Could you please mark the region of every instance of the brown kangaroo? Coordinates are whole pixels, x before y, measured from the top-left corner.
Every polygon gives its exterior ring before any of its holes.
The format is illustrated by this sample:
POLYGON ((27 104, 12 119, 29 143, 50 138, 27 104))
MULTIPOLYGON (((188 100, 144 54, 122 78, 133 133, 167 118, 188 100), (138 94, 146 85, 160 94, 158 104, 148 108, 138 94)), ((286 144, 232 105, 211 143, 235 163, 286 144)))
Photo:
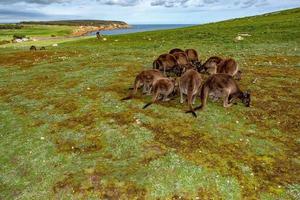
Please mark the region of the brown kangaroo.
POLYGON ((195 49, 186 49, 185 52, 189 60, 197 69, 197 70, 201 68, 201 59, 199 62, 199 58, 198 53, 195 49))
POLYGON ((176 79, 172 78, 160 78, 156 80, 155 80, 153 84, 153 95, 152 100, 150 103, 144 104, 146 105, 142 108, 144 109, 146 108, 157 101, 160 95, 164 96, 163 97, 163 101, 167 101, 171 100, 167 97, 174 92, 176 85, 176 79))
POLYGON ((204 71, 210 74, 223 73, 228 74, 232 76, 235 76, 239 81, 241 78, 241 72, 238 68, 238 66, 237 62, 233 59, 231 58, 227 59, 223 59, 219 57, 215 56, 210 58, 203 64, 203 67, 204 71))
POLYGON ((232 101, 237 98, 241 99, 243 103, 246 107, 249 107, 251 102, 250 93, 248 92, 243 92, 240 90, 238 85, 231 75, 227 74, 215 74, 213 75, 212 75, 206 80, 201 89, 201 102, 202 102, 201 106, 200 106, 194 109, 196 110, 200 109, 204 109, 204 108, 206 104, 208 95, 211 95, 217 97, 223 97, 223 106, 225 107, 229 107, 233 105, 232 101))
POLYGON ((217 64, 219 64, 223 59, 221 57, 215 56, 211 56, 213 57, 208 58, 202 66, 200 72, 206 72, 210 74, 212 74, 216 73, 217 64))
POLYGON ((182 70, 182 72, 183 72, 189 69, 194 69, 195 67, 195 66, 191 64, 185 52, 177 52, 173 54, 175 57, 178 63, 182 70))
POLYGON ((164 74, 165 76, 167 72, 173 73, 172 72, 177 76, 180 76, 182 71, 175 57, 171 54, 161 54, 153 63, 153 69, 157 69, 164 72, 164 74))
POLYGON ((178 48, 175 48, 171 50, 170 49, 169 54, 173 54, 177 52, 185 52, 183 50, 178 48))
POLYGON ((127 100, 133 98, 135 94, 136 94, 139 87, 143 86, 143 91, 144 95, 146 92, 149 96, 151 93, 151 88, 154 81, 160 78, 162 78, 164 77, 159 70, 154 69, 150 70, 145 70, 141 72, 136 76, 133 86, 133 90, 130 95, 120 100, 127 100))
POLYGON ((196 70, 190 69, 189 69, 181 76, 179 81, 180 99, 180 103, 183 103, 184 101, 183 96, 184 94, 187 95, 187 102, 189 107, 189 111, 186 111, 192 113, 194 117, 197 117, 196 113, 194 111, 192 104, 194 104, 197 94, 199 94, 201 86, 202 79, 200 75, 196 70))

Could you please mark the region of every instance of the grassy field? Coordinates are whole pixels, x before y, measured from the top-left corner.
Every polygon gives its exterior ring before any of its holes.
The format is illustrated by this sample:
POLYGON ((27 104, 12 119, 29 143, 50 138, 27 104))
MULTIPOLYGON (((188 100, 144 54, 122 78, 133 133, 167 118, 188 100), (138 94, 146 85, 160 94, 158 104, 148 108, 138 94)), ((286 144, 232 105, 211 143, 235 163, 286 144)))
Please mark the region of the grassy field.
POLYGON ((300 199, 300 172, 299 143, 300 101, 300 8, 268 15, 239 19, 186 28, 107 37, 107 41, 100 41, 94 38, 80 39, 74 41, 61 43, 56 47, 52 47, 50 41, 46 51, 29 52, 30 43, 0 47, 0 199, 235 199, 300 199), (181 105, 178 98, 169 102, 162 102, 143 110, 143 105, 150 101, 151 97, 139 94, 135 99, 121 103, 121 98, 126 96, 135 76, 140 70, 151 68, 152 62, 158 55, 176 47, 198 49, 203 60, 213 55, 236 58, 244 75, 240 83, 241 89, 252 91, 252 106, 248 109, 240 103, 230 108, 223 108, 221 102, 209 102, 205 111, 197 112, 198 119, 184 113, 188 108, 186 104, 181 105), (247 33, 252 35, 237 43, 234 39, 238 33, 247 33))
POLYGON ((14 34, 19 34, 24 35, 28 37, 51 37, 52 35, 57 36, 66 36, 71 34, 72 32, 76 27, 71 26, 53 25, 21 25, 24 26, 20 29, 10 29, 0 30, 0 41, 3 40, 12 40, 14 34))

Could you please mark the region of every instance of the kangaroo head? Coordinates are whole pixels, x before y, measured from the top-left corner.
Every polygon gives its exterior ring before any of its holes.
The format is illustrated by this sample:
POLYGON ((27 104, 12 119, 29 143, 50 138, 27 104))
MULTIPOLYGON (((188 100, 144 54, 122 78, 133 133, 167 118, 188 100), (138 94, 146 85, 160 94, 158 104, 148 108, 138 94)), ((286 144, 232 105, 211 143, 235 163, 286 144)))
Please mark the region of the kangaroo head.
POLYGON ((179 77, 184 73, 185 69, 186 68, 182 68, 178 63, 174 68, 173 73, 174 71, 175 75, 179 77))
POLYGON ((195 61, 191 63, 195 66, 195 67, 198 72, 200 72, 201 68, 202 70, 202 65, 201 60, 199 61, 195 61))
POLYGON ((245 91, 247 92, 243 92, 243 95, 241 99, 243 103, 246 107, 250 107, 251 99, 251 95, 249 91, 245 91))

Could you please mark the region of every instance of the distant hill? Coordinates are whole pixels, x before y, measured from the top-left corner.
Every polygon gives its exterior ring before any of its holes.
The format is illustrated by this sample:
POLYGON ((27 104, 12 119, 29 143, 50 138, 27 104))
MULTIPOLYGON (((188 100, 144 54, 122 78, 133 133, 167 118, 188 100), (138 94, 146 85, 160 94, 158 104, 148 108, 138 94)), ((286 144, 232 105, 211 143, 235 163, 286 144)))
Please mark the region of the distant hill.
POLYGON ((115 24, 120 25, 127 25, 127 23, 122 21, 118 21, 100 20, 61 20, 57 21, 23 21, 18 24, 26 24, 43 25, 59 25, 76 26, 98 26, 115 24))

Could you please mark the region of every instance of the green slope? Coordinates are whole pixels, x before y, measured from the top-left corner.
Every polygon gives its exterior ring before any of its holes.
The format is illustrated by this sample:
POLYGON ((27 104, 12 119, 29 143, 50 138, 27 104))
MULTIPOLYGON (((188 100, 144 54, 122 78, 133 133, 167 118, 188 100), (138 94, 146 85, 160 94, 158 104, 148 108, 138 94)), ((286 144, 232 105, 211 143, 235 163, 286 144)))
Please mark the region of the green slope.
POLYGON ((165 199, 299 199, 300 189, 299 145, 300 69, 300 8, 266 15, 232 20, 187 28, 107 37, 107 41, 100 41, 94 38, 61 43, 56 47, 49 46, 46 51, 28 52, 29 46, 9 46, 0 49, 0 199, 165 199), (175 47, 198 49, 202 60, 214 55, 236 58, 244 75, 240 82, 241 88, 252 92, 252 108, 246 108, 241 104, 225 109, 220 102, 209 102, 206 110, 198 113, 198 119, 184 113, 188 106, 180 104, 178 98, 170 102, 162 102, 143 110, 142 106, 152 98, 138 94, 135 99, 125 102, 119 100, 126 96, 136 74, 142 69, 151 68, 151 63, 155 57, 175 47), (252 35, 239 42, 234 40, 238 33, 247 33, 252 35))

